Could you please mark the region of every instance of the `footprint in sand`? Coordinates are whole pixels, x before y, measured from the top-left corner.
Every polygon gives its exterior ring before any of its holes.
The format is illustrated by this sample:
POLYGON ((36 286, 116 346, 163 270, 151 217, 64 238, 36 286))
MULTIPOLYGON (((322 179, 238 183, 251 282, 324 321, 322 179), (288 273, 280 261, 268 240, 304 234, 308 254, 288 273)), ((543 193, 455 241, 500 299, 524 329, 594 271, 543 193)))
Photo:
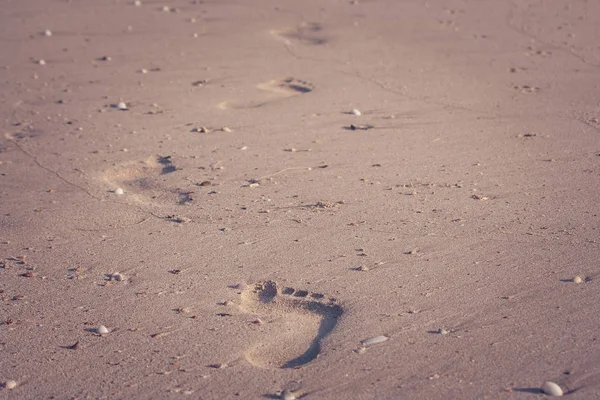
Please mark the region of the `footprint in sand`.
POLYGON ((290 78, 272 80, 258 85, 255 87, 264 92, 256 95, 257 99, 245 102, 236 102, 226 101, 219 104, 218 107, 222 109, 226 109, 230 108, 235 109, 244 109, 261 107, 276 101, 311 92, 314 90, 314 86, 308 82, 290 77, 290 78))
POLYGON ((305 22, 295 27, 286 28, 279 30, 271 30, 270 33, 277 38, 284 41, 286 45, 291 45, 293 40, 302 44, 314 46, 326 44, 329 40, 325 34, 322 24, 311 22, 305 22))
POLYGON ((100 175, 100 179, 112 190, 119 188, 123 188, 127 200, 133 200, 140 203, 147 204, 155 203, 163 199, 172 204, 183 204, 190 198, 190 194, 169 186, 165 175, 170 174, 178 170, 178 169, 173 163, 170 156, 163 157, 159 156, 153 156, 143 161, 124 164, 104 172, 100 175))
POLYGON ((276 282, 268 281, 256 285, 243 292, 240 307, 243 311, 257 315, 262 323, 260 327, 265 339, 245 352, 245 357, 252 365, 268 368, 276 367, 281 368, 295 368, 303 366, 316 358, 321 351, 321 342, 334 328, 343 312, 342 307, 336 303, 334 299, 327 299, 324 295, 287 287, 282 289, 278 288, 276 282))

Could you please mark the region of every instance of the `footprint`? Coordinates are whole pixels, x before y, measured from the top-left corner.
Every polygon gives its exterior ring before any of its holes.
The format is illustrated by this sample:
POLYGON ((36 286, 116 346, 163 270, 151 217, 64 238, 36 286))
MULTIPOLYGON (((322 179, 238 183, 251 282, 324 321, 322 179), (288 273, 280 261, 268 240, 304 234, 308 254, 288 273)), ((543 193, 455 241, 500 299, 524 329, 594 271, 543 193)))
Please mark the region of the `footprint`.
POLYGON ((289 78, 272 80, 267 82, 261 83, 255 87, 265 92, 259 99, 246 102, 234 102, 226 101, 219 104, 219 108, 224 109, 232 108, 235 109, 240 109, 257 108, 276 101, 311 92, 314 90, 314 86, 310 83, 306 81, 297 79, 291 77, 289 78))
POLYGON ((100 176, 100 180, 107 185, 109 190, 114 190, 117 188, 123 188, 125 195, 124 200, 133 200, 137 202, 146 204, 155 203, 164 198, 168 203, 175 204, 184 204, 184 199, 187 203, 191 192, 184 192, 180 189, 171 187, 168 182, 165 176, 179 170, 173 163, 170 156, 163 157, 159 156, 153 156, 143 161, 124 164, 104 172, 100 176))
POLYGON ((245 357, 253 365, 266 368, 297 368, 307 364, 316 358, 321 351, 321 342, 335 327, 343 311, 342 307, 336 303, 334 299, 328 299, 324 295, 287 287, 279 290, 275 281, 269 281, 255 285, 243 292, 240 307, 243 311, 257 315, 263 323, 259 326, 264 336, 263 341, 246 351, 245 357))
POLYGON ((283 40, 289 46, 291 43, 290 39, 305 45, 310 45, 314 46, 326 44, 329 40, 327 36, 324 33, 324 29, 322 24, 311 22, 306 22, 294 27, 277 30, 271 30, 270 33, 276 37, 283 40))

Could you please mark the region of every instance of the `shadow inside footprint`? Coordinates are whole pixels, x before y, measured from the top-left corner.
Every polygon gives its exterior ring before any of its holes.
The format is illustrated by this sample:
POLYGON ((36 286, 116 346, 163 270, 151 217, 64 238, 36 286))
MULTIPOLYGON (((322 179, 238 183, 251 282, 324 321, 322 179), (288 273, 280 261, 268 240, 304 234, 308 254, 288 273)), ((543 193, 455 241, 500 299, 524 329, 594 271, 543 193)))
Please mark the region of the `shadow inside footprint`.
POLYGON ((177 171, 177 169, 175 165, 174 166, 171 160, 171 156, 158 156, 157 161, 158 163, 162 165, 161 174, 162 175, 170 173, 177 171))
POLYGON ((343 311, 342 307, 336 304, 332 299, 323 301, 326 296, 302 290, 296 290, 292 288, 285 288, 280 291, 274 281, 267 281, 243 292, 241 306, 242 310, 273 319, 264 329, 264 333, 269 335, 269 339, 260 343, 246 352, 246 358, 251 364, 262 367, 297 368, 307 364, 313 360, 320 354, 322 341, 335 327, 343 311))

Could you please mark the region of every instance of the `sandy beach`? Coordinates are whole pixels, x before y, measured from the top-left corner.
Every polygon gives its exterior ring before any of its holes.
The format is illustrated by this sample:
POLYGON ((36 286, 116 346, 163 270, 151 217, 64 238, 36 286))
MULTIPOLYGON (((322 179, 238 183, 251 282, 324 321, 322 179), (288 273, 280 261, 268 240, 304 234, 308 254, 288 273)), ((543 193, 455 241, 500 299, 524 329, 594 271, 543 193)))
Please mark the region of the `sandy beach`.
POLYGON ((0 399, 542 399, 561 392, 570 399, 600 399, 600 1, 335 0, 276 1, 272 0, 3 0, 0 15, 0 399))

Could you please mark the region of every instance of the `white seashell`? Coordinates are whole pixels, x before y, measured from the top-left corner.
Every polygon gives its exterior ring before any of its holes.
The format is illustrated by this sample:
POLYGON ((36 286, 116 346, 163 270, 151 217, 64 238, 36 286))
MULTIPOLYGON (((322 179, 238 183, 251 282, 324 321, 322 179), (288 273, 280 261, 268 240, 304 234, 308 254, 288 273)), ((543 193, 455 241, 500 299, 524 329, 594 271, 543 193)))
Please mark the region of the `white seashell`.
POLYGON ((366 346, 383 342, 388 340, 390 338, 384 335, 380 335, 372 338, 366 339, 361 341, 361 345, 362 344, 366 346))
POLYGON ((228 127, 224 126, 226 127, 222 127, 222 129, 220 129, 224 132, 225 132, 229 133, 233 131, 228 127))
POLYGON ((111 279, 117 281, 122 281, 124 280, 124 276, 120 273, 118 272, 116 272, 111 275, 111 279))
POLYGON ((443 328, 439 328, 437 332, 442 335, 445 335, 449 333, 449 331, 443 328))
POLYGON ((100 335, 108 334, 109 332, 109 331, 104 325, 100 325, 97 329, 96 327, 96 333, 100 335))
POLYGON ((143 3, 139 0, 135 0, 134 3, 135 6, 141 6, 142 4, 143 3))
POLYGON ((572 282, 578 284, 583 282, 583 281, 582 277, 578 276, 574 276, 576 277, 573 277, 572 282))
POLYGON ((140 71, 140 73, 145 74, 149 73, 148 72, 148 70, 144 68, 143 67, 140 71))
POLYGON ((117 104, 117 108, 120 110, 128 110, 128 107, 126 103, 124 102, 120 102, 117 104))
POLYGON ((17 386, 17 382, 13 380, 9 380, 5 382, 4 387, 7 389, 13 389, 17 386))
POLYGON ((359 116, 363 114, 357 109, 352 109, 350 113, 356 116, 359 116))
POLYGON ((163 12, 167 12, 171 11, 170 7, 167 6, 163 6, 162 9, 163 12))
POLYGON ((544 382, 541 386, 541 390, 546 394, 552 396, 563 396, 563 391, 559 385, 553 382, 547 381, 548 382, 544 382))
POLYGON ((38 61, 39 66, 40 65, 46 65, 46 64, 45 60, 41 59, 38 61))
POLYGON ((122 195, 124 194, 124 190, 122 188, 119 188, 115 189, 114 193, 117 195, 122 195))
POLYGON ((52 36, 52 32, 49 30, 47 28, 44 32, 44 35, 48 37, 52 36))

